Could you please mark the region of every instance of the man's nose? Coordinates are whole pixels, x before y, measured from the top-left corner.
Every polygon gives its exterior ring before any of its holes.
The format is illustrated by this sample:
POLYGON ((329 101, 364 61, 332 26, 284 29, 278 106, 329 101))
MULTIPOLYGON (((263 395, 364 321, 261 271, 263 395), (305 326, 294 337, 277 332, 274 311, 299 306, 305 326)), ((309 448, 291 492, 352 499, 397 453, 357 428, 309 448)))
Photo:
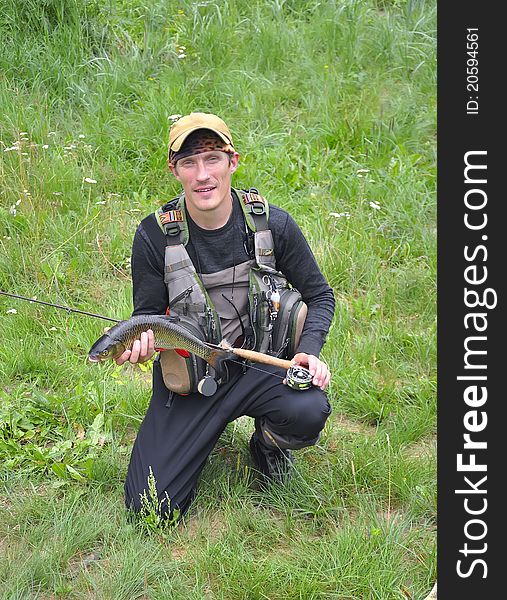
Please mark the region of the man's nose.
POLYGON ((209 177, 205 161, 201 160, 197 160, 197 169, 196 178, 201 181, 206 181, 209 177))

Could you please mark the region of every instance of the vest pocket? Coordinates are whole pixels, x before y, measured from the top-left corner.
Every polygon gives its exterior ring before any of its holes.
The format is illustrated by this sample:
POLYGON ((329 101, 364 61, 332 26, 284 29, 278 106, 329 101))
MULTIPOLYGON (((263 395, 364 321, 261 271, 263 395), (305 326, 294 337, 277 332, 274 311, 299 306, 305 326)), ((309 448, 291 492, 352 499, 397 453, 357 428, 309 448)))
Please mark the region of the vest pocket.
MULTIPOLYGON (((205 360, 191 353, 187 356, 183 356, 174 350, 166 350, 160 353, 160 364, 164 383, 167 388, 173 392, 180 395, 187 395, 198 391, 198 384, 208 372, 212 375, 216 373, 212 367, 207 364, 205 360)), ((187 330, 201 341, 206 341, 202 331, 187 321, 180 319, 178 325, 187 330)), ((227 370, 222 374, 216 374, 217 377, 223 375, 223 380, 227 380, 227 370)))
POLYGON ((280 306, 277 318, 274 323, 272 334, 272 342, 273 354, 286 358, 293 358, 300 340, 307 314, 307 306, 303 300, 299 291, 294 288, 288 288, 280 292, 280 306))
MULTIPOLYGON (((166 387, 172 392, 183 395, 191 393, 193 385, 193 378, 189 372, 187 361, 193 356, 186 358, 180 355, 174 350, 166 350, 160 353, 160 361, 163 380, 166 387)), ((172 394, 169 400, 172 401, 172 394)))

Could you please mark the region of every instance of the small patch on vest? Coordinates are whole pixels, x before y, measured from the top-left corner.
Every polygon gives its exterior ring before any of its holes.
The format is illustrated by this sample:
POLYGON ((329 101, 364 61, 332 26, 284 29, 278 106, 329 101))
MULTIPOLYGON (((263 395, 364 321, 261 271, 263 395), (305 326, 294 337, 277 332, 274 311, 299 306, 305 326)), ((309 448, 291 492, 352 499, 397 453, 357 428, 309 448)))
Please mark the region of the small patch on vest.
POLYGON ((252 192, 248 192, 243 195, 242 196, 244 204, 255 203, 260 203, 264 204, 264 199, 258 194, 252 192))
POLYGON ((183 222, 183 215, 181 210, 170 210, 159 215, 160 222, 164 225, 170 223, 179 222, 183 222))

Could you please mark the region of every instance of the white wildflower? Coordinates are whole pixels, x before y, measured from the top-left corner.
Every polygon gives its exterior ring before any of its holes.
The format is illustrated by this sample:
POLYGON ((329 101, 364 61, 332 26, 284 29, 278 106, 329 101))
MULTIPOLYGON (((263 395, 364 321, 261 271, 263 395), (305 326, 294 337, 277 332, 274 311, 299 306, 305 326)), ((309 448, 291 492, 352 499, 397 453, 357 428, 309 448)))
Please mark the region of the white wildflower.
POLYGON ((83 182, 89 183, 90 184, 95 184, 98 182, 92 178, 86 177, 84 179, 83 177, 83 182))
POLYGON ((374 201, 370 201, 369 203, 370 207, 374 209, 375 210, 380 210, 381 208, 380 204, 378 202, 374 201))
POLYGON ((180 114, 173 114, 168 117, 169 120, 175 121, 181 118, 183 116, 180 114))
POLYGON ((63 194, 63 192, 53 192, 53 195, 58 196, 64 195, 63 194))
POLYGON ((9 210, 9 214, 13 216, 16 216, 17 212, 16 207, 16 205, 12 205, 9 210))
POLYGON ((106 201, 98 201, 94 204, 99 205, 105 205, 106 203, 106 201))
POLYGON ((360 169, 355 172, 359 174, 362 173, 368 173, 371 171, 368 169, 360 169))
POLYGON ((56 132, 52 131, 51 131, 47 134, 50 136, 55 136, 56 134, 56 132))
POLYGON ((4 149, 4 152, 8 152, 18 150, 18 147, 16 146, 10 146, 12 147, 8 147, 4 149))
POLYGON ((84 139, 85 137, 85 135, 83 134, 79 134, 78 138, 80 139, 84 139))
POLYGON ((345 218, 349 219, 350 217, 350 213, 346 212, 341 213, 331 212, 330 211, 330 216, 332 216, 336 218, 345 218))
POLYGON ((17 310, 13 308, 12 309, 8 309, 6 312, 6 314, 17 314, 17 310))
POLYGON ((51 331, 57 331, 57 328, 56 327, 52 327, 48 330, 51 331))
POLYGON ((45 144, 43 145, 42 146, 43 149, 48 149, 49 147, 49 145, 47 144, 45 144))
POLYGON ((18 199, 15 204, 15 206, 19 206, 20 202, 21 204, 21 199, 18 199))

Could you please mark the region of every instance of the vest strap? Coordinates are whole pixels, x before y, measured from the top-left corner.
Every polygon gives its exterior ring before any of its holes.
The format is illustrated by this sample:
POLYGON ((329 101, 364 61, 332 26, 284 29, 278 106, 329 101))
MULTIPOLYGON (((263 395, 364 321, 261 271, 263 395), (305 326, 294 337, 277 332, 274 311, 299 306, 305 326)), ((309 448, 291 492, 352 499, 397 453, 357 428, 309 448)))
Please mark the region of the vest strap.
POLYGON ((234 190, 240 199, 240 203, 244 214, 247 225, 251 232, 255 233, 259 231, 263 231, 268 230, 269 205, 266 199, 258 193, 257 188, 252 188, 249 190, 234 190))
POLYGON ((178 270, 189 266, 193 266, 193 265, 192 261, 188 258, 175 263, 170 264, 166 264, 165 267, 166 272, 173 272, 178 270))
POLYGON ((185 245, 188 241, 188 227, 185 216, 184 201, 184 193, 182 195, 169 201, 155 212, 155 216, 158 224, 166 236, 166 241, 167 245, 185 245))

